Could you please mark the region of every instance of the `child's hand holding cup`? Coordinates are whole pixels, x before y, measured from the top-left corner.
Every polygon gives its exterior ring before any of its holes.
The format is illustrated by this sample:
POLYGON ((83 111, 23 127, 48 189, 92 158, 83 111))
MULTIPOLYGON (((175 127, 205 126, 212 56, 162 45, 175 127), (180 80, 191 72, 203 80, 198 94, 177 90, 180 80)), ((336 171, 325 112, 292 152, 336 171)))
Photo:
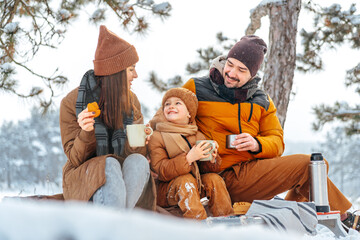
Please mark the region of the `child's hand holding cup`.
POLYGON ((211 161, 213 164, 215 161, 215 157, 216 159, 218 145, 216 141, 212 140, 198 140, 197 142, 196 140, 196 145, 205 146, 205 144, 209 146, 207 146, 203 149, 206 151, 207 151, 207 156, 199 159, 199 161, 211 161))

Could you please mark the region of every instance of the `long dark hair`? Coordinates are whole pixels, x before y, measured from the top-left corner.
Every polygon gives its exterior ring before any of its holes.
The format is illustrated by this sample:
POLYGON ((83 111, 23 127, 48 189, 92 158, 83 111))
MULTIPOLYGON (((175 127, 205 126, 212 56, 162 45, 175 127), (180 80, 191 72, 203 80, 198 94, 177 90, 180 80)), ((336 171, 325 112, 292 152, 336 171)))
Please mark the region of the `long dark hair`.
POLYGON ((117 130, 118 129, 123 129, 123 120, 125 116, 130 116, 132 111, 132 105, 130 97, 130 92, 126 69, 125 70, 111 75, 105 76, 96 76, 98 83, 101 89, 100 93, 99 106, 101 113, 100 117, 106 126, 109 128, 117 130))

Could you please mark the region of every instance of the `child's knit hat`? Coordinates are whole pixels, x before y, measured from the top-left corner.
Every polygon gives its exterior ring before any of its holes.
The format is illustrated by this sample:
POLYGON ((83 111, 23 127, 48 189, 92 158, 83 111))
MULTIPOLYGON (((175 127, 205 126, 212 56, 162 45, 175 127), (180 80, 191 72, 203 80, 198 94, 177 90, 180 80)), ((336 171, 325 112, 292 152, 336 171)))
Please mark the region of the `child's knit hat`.
POLYGON ((181 99, 185 104, 190 115, 190 119, 189 123, 192 123, 195 119, 197 111, 198 105, 198 101, 196 95, 191 91, 185 88, 172 88, 166 92, 162 100, 162 109, 164 109, 164 105, 167 99, 171 97, 176 97, 181 99))

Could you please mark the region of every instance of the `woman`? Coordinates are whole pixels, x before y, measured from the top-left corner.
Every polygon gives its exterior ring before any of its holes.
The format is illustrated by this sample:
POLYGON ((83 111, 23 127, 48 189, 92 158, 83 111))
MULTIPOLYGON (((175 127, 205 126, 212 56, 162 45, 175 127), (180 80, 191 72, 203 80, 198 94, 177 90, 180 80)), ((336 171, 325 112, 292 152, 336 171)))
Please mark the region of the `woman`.
POLYGON ((130 91, 130 86, 133 79, 138 77, 134 66, 138 60, 136 49, 131 45, 110 31, 104 26, 100 26, 100 30, 97 48, 95 53, 94 70, 89 70, 83 77, 79 87, 70 92, 61 102, 60 111, 60 125, 63 148, 68 159, 63 169, 63 192, 65 200, 71 199, 75 200, 92 201, 96 204, 100 204, 120 208, 132 208, 136 205, 148 209, 155 209, 155 186, 150 175, 149 164, 145 157, 146 147, 131 148, 127 141, 125 131, 126 125, 144 123, 139 102, 135 94, 130 91), (101 112, 100 116, 95 118, 95 112, 88 112, 87 103, 97 102, 101 112))

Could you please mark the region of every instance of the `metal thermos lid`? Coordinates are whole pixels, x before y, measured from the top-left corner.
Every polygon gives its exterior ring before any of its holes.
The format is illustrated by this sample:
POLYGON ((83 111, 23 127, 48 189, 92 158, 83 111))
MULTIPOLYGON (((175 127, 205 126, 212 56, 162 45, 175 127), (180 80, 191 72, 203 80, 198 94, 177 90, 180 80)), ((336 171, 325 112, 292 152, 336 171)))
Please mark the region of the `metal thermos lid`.
POLYGON ((323 161, 323 157, 321 153, 312 153, 311 156, 311 161, 323 161))

